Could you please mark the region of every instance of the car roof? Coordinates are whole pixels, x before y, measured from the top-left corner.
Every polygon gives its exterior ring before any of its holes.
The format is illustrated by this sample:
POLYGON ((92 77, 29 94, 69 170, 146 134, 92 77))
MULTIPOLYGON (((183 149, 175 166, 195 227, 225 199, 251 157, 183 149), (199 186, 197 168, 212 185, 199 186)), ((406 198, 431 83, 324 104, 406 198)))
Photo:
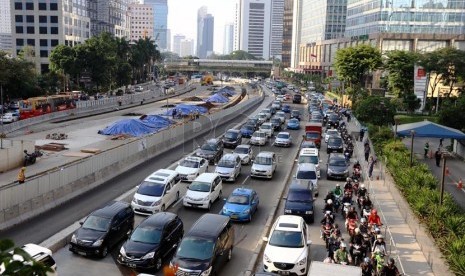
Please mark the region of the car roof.
POLYGON ((34 244, 30 243, 22 246, 21 249, 22 249, 28 253, 32 258, 36 259, 40 258, 40 255, 52 255, 52 251, 50 249, 34 244))
POLYGON ((174 170, 164 169, 159 169, 144 179, 144 181, 162 183, 166 183, 171 179, 177 176, 178 174, 179 173, 174 170))
POLYGON ((318 155, 318 149, 314 148, 305 148, 301 149, 299 156, 300 155, 318 155))
POLYGON ((228 160, 235 161, 239 156, 238 154, 234 153, 226 153, 228 154, 224 154, 221 158, 221 160, 228 160))
POLYGON ((237 129, 230 129, 226 131, 229 132, 238 133, 241 131, 237 129))
POLYGON ((274 156, 274 152, 266 151, 261 151, 263 152, 259 152, 257 156, 258 158, 258 156, 263 157, 272 157, 274 156))
POLYGON ((303 218, 299 216, 289 215, 282 215, 277 218, 275 230, 293 231, 300 232, 302 231, 302 222, 303 218))
POLYGON ((221 232, 227 224, 229 220, 228 216, 207 213, 201 216, 195 223, 191 228, 185 237, 188 236, 198 236, 212 238, 216 239, 221 232))
POLYGON ((263 131, 258 130, 253 133, 260 133, 267 134, 263 131))
POLYGON ((288 132, 280 132, 276 135, 285 134, 290 136, 290 133, 288 132))
POLYGON ((315 164, 311 163, 302 163, 298 164, 297 172, 298 171, 316 171, 316 167, 315 164))
POLYGON ((306 192, 311 191, 309 192, 313 191, 306 185, 299 184, 298 182, 292 182, 290 186, 289 187, 289 191, 301 192, 305 191, 306 192))
POLYGON ((183 160, 191 161, 200 162, 203 158, 195 156, 188 156, 183 160))
POLYGON ((241 144, 237 146, 236 149, 239 148, 247 148, 248 149, 252 147, 251 145, 245 144, 241 144))
POLYGON ((220 176, 216 173, 203 173, 199 175, 194 181, 208 182, 212 182, 217 176, 220 176))
POLYGON ((262 124, 262 126, 265 125, 271 125, 271 123, 270 122, 266 122, 262 124))
POLYGON ((345 160, 345 156, 343 154, 337 153, 332 153, 329 155, 329 159, 341 159, 345 160))
POLYGON ((160 213, 156 213, 150 216, 141 222, 139 225, 162 226, 163 226, 167 224, 169 222, 175 219, 177 215, 169 212, 158 212, 160 213))
POLYGON ((234 189, 232 193, 230 194, 237 195, 251 195, 254 191, 253 189, 245 188, 242 187, 234 189))
POLYGON ((212 143, 216 144, 220 142, 220 140, 216 138, 212 138, 208 140, 204 143, 208 144, 212 144, 212 143))
POLYGON ((126 202, 118 201, 112 201, 102 208, 94 211, 90 214, 93 215, 101 217, 110 218, 111 218, 123 209, 130 207, 130 204, 126 202))

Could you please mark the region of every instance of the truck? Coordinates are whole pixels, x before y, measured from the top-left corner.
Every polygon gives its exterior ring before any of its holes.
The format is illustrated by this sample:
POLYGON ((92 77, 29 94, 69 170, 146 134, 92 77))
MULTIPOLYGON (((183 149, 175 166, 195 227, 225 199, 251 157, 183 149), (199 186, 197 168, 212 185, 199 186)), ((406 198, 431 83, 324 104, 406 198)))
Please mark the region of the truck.
POLYGON ((307 275, 310 276, 332 276, 336 275, 353 276, 362 276, 362 268, 355 266, 343 265, 331 263, 326 263, 318 261, 312 261, 307 275))
POLYGON ((302 138, 306 141, 311 141, 315 142, 316 145, 319 149, 321 146, 322 128, 322 123, 316 122, 310 122, 306 124, 305 129, 305 134, 302 138))

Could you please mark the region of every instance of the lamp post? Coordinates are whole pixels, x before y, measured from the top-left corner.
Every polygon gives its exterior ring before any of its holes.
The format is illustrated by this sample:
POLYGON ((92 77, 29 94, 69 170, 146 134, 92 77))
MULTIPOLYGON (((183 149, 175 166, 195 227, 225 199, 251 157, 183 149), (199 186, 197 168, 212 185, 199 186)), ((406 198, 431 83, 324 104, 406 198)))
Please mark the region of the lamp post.
POLYGON ((3 149, 3 143, 4 129, 3 120, 4 110, 3 93, 3 87, 1 82, 0 85, 0 93, 1 117, 0 124, 1 128, 0 139, 0 149, 3 149))
POLYGON ((442 155, 443 162, 442 165, 442 173, 440 191, 440 205, 443 205, 444 192, 445 184, 446 166, 446 162, 448 155, 448 153, 447 152, 443 152, 442 155))
POLYGON ((413 165, 413 151, 414 139, 415 131, 413 130, 411 130, 411 140, 410 155, 410 167, 414 166, 413 165))

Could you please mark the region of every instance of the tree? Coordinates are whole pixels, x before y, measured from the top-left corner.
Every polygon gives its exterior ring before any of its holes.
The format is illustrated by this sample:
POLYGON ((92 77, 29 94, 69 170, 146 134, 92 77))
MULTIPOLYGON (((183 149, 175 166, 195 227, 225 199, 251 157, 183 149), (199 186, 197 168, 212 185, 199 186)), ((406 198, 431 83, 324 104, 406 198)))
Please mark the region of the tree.
POLYGON ((444 102, 443 107, 439 112, 439 123, 449 127, 457 129, 465 132, 465 112, 462 111, 465 110, 465 96, 461 94, 461 96, 454 100, 451 97, 444 102))
POLYGON ((257 58, 253 55, 245 51, 239 50, 235 51, 226 56, 230 56, 226 59, 235 60, 257 60, 257 58))
POLYGON ((34 64, 21 56, 17 58, 12 58, 5 52, 0 51, 0 83, 2 83, 5 98, 8 95, 10 99, 25 98, 33 97, 39 95, 40 91, 37 84, 37 75, 34 64))
POLYGON ((412 113, 417 109, 421 107, 421 100, 413 93, 407 93, 409 94, 405 94, 403 98, 403 103, 409 113, 412 113))
POLYGON ((44 276, 48 273, 52 270, 41 263, 37 262, 26 252, 23 249, 15 247, 13 241, 5 239, 0 241, 0 264, 3 264, 4 268, 2 275, 21 275, 44 276), (14 255, 21 256, 23 260, 18 260, 18 258, 13 258, 14 255))
POLYGON ((383 97, 369 96, 358 102, 355 110, 355 114, 359 120, 365 123, 370 123, 374 125, 380 126, 388 124, 393 122, 394 116, 396 112, 395 106, 387 99, 383 97))
POLYGON ((404 95, 413 94, 414 84, 414 65, 418 59, 418 55, 414 52, 406 51, 394 50, 386 53, 386 57, 384 63, 384 69, 388 71, 387 82, 387 86, 388 90, 396 96, 400 98, 404 98, 404 95))

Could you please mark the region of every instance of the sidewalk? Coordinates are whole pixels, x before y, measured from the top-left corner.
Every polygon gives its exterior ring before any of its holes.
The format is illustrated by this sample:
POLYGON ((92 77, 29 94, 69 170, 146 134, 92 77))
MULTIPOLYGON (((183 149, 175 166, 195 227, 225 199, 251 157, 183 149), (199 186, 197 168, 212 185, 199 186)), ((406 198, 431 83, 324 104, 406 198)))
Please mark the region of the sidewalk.
MULTIPOLYGON (((373 202, 382 220, 386 227, 383 229, 386 243, 390 252, 390 256, 396 260, 396 264, 399 270, 406 275, 452 275, 447 272, 447 268, 440 270, 440 273, 434 273, 425 256, 422 250, 422 246, 417 238, 419 234, 413 231, 407 222, 405 212, 409 212, 408 207, 402 206, 403 212, 396 201, 403 198, 398 194, 396 194, 394 184, 390 178, 381 179, 384 174, 384 169, 378 165, 374 167, 372 180, 368 179, 368 164, 364 161, 363 143, 358 141, 355 143, 355 153, 363 168, 365 184, 369 190, 373 202)), ((350 132, 358 132, 359 128, 353 120, 348 126, 350 132)))

